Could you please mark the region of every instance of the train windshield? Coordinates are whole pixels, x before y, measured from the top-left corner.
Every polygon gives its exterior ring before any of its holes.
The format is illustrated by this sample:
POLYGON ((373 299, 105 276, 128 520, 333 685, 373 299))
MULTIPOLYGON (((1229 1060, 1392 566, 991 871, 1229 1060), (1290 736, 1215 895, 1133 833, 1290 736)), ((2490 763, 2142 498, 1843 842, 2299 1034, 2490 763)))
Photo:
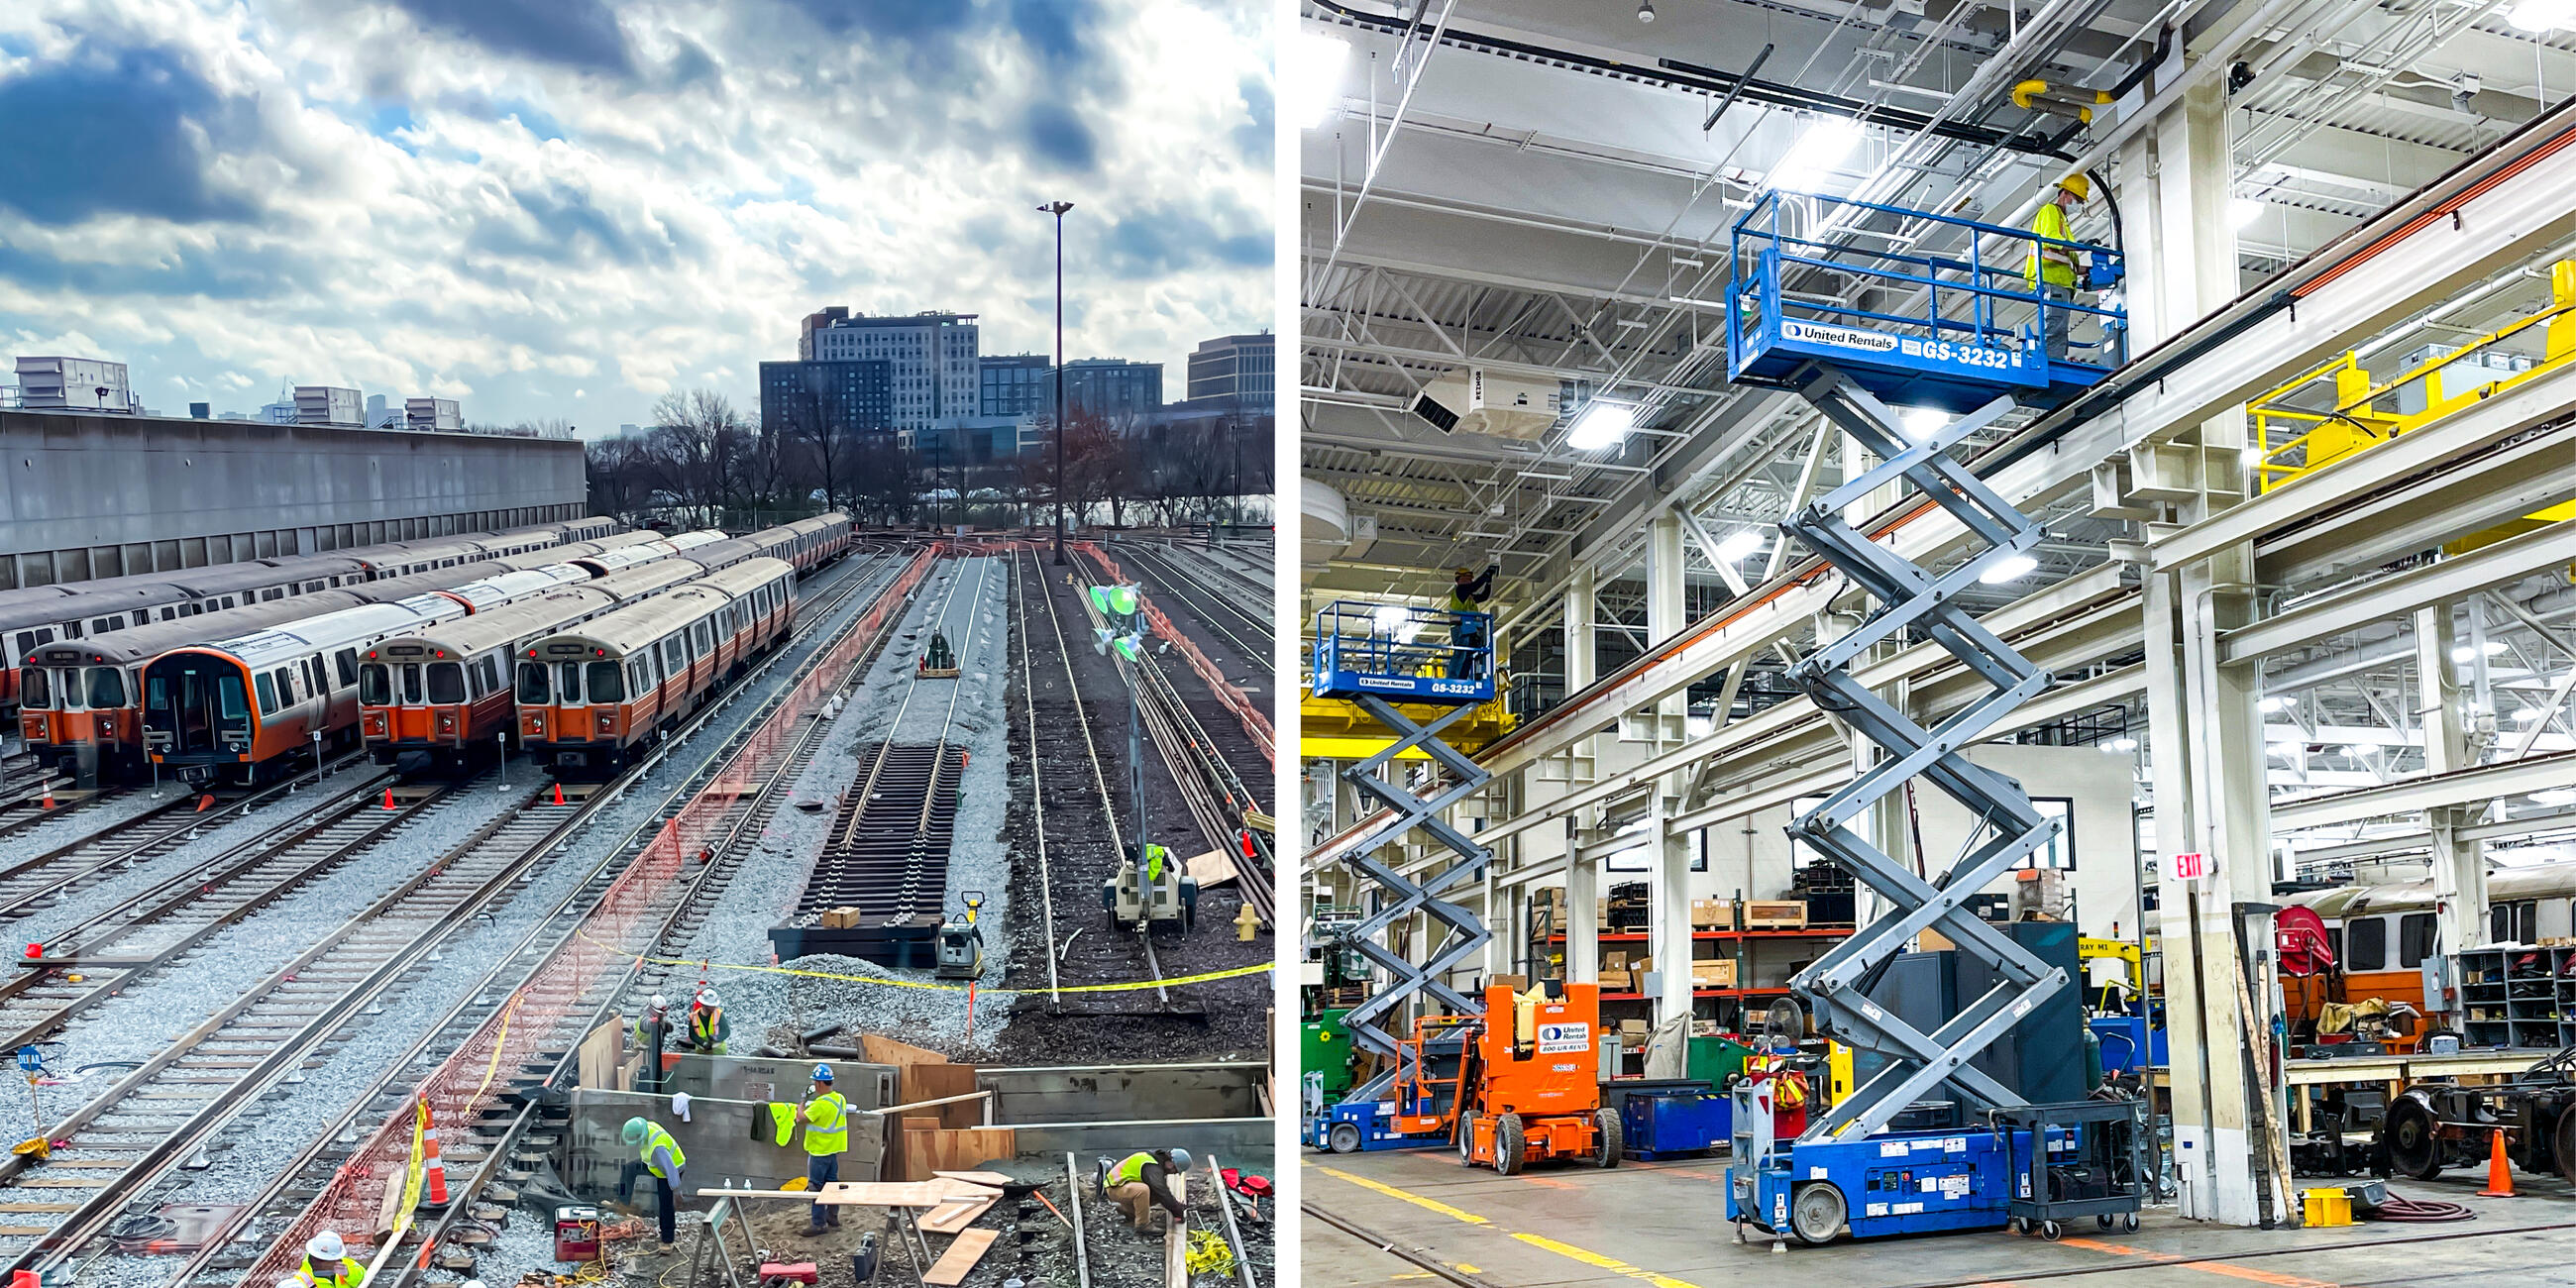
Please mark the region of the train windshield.
POLYGON ((518 666, 518 683, 516 701, 525 704, 543 705, 550 702, 547 679, 547 668, 543 663, 523 662, 518 666))
POLYGON ((123 673, 119 668, 107 666, 95 666, 88 669, 88 683, 89 705, 94 709, 120 708, 126 705, 123 673))
POLYGON ((51 707, 49 672, 44 669, 30 665, 21 668, 20 685, 20 705, 28 709, 43 710, 51 707))
POLYGON ((202 654, 176 654, 156 661, 146 672, 146 728, 164 739, 170 752, 221 751, 219 743, 230 742, 233 750, 247 750, 252 717, 240 667, 225 659, 202 654))
POLYGON ((401 666, 401 702, 405 705, 419 705, 423 700, 423 684, 422 667, 414 662, 401 666))
POLYGON ((589 664, 588 690, 593 703, 616 703, 624 700, 620 663, 613 661, 597 661, 589 664))
POLYGON ((386 706, 391 704, 391 688, 386 666, 381 663, 370 662, 362 665, 359 670, 358 684, 361 703, 367 706, 386 706))
POLYGON ((581 703, 580 664, 573 662, 556 663, 557 701, 563 704, 576 704, 581 703))
POLYGON ((465 681, 461 664, 454 662, 436 662, 427 668, 427 695, 431 704, 455 704, 465 701, 465 681))
POLYGON ((58 699, 62 709, 70 711, 84 710, 83 693, 80 668, 65 667, 58 670, 56 686, 63 690, 58 699))

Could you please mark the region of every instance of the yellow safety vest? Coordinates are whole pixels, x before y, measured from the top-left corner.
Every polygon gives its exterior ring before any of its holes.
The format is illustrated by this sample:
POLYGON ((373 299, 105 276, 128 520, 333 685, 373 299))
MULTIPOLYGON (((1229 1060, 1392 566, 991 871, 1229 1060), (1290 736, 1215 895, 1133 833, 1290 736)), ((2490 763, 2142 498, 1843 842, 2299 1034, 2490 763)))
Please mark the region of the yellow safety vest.
POLYGON ((1159 882, 1162 875, 1168 853, 1167 848, 1161 845, 1149 843, 1146 847, 1147 868, 1146 879, 1150 882, 1159 882))
POLYGON ((721 1016, 721 1007, 691 1011, 690 1023, 695 1044, 701 1047, 711 1047, 717 1043, 721 1016))
POLYGON ((806 1122, 804 1141, 807 1152, 813 1156, 835 1155, 845 1150, 847 1142, 847 1106, 845 1098, 835 1091, 806 1104, 804 1111, 806 1122))
POLYGON ((674 1168, 684 1167, 687 1160, 684 1151, 673 1136, 658 1124, 648 1124, 647 1136, 640 1148, 640 1159, 651 1173, 659 1178, 667 1180, 672 1179, 658 1170, 652 1162, 657 1148, 667 1148, 674 1168))
POLYGON ((1142 1180, 1142 1171, 1144 1166, 1157 1162, 1149 1152, 1138 1152, 1119 1162, 1109 1173, 1107 1185, 1111 1187, 1142 1180))
POLYGON ((1448 611, 1462 613, 1481 611, 1479 604, 1463 592, 1453 587, 1446 600, 1445 607, 1448 611))
POLYGON ((342 1269, 327 1277, 315 1268, 309 1256, 303 1263, 300 1278, 318 1288, 354 1288, 363 1283, 365 1276, 363 1268, 353 1260, 343 1258, 339 1263, 342 1269))
MULTIPOLYGON (((2035 242, 2025 262, 2025 278, 2030 282, 2072 288, 2076 281, 2072 250, 2061 246, 2045 246, 2035 242)), ((2052 200, 2041 205, 2033 217, 2031 231, 2035 236, 2062 241, 2069 240, 2064 211, 2052 200)))

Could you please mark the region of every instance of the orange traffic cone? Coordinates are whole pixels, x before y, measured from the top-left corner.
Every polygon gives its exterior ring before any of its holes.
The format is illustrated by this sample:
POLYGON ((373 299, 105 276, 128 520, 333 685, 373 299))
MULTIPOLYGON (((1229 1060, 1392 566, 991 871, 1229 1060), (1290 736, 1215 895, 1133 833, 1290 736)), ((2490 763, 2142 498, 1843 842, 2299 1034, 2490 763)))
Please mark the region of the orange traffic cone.
POLYGON ((40 808, 44 810, 50 810, 57 808, 51 780, 49 777, 44 781, 40 808))
POLYGON ((559 781, 554 784, 551 803, 556 806, 562 806, 566 804, 564 794, 559 781))
POLYGON ((421 1112, 424 1124, 424 1155, 423 1168, 427 1201, 432 1205, 442 1207, 449 1202, 447 1182, 436 1126, 424 1101, 421 1112))
POLYGON ((2500 1127, 2492 1131, 2488 1180, 2486 1188, 2478 1192, 2482 1197, 2513 1197, 2514 1192, 2510 1166, 2506 1156, 2504 1134, 2500 1127))
POLYGON ((203 793, 199 798, 195 812, 202 813, 214 805, 215 799, 211 793, 203 793))
POLYGON ((382 809, 390 811, 398 809, 392 789, 389 787, 384 790, 382 809))

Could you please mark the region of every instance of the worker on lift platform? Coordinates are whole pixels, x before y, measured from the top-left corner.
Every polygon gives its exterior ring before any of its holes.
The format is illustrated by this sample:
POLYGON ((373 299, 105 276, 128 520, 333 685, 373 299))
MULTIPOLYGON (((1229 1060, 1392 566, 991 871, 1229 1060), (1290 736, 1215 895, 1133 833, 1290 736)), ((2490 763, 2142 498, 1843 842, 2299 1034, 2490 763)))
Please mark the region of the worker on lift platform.
MULTIPOLYGON (((2058 306, 2073 304, 2080 276, 2073 249, 2065 246, 2034 242, 2025 262, 2025 278, 2038 289, 2044 300, 2042 323, 2044 350, 2051 361, 2063 361, 2067 358, 2073 310, 2058 306)), ((2031 231, 2037 237, 2059 242, 2071 241, 2066 216, 2075 205, 2089 201, 2090 182, 2083 174, 2069 174, 2060 180, 2050 198, 2037 209, 2032 218, 2031 231)))
POLYGON ((1490 599, 1492 584, 1500 569, 1498 564, 1489 566, 1480 576, 1463 566, 1454 570, 1454 585, 1441 606, 1458 617, 1452 628, 1452 644, 1457 646, 1450 656, 1447 671, 1448 678, 1471 678, 1477 658, 1476 650, 1483 646, 1488 618, 1481 606, 1490 599))

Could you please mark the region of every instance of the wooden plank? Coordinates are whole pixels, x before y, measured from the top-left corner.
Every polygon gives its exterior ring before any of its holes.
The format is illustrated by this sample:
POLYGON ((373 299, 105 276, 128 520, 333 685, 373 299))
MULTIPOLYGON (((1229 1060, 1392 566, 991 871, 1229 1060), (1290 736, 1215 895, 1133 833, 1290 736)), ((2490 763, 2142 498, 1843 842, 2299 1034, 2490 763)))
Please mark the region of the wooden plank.
POLYGON ((99 1189, 110 1183, 105 1180, 68 1177, 21 1176, 8 1183, 13 1187, 25 1188, 80 1189, 99 1189))
POLYGON ((1167 1216, 1165 1240, 1165 1266, 1166 1288, 1189 1288, 1190 1280, 1186 1264, 1189 1233, 1186 1219, 1187 1205, 1187 1175, 1181 1174, 1166 1177, 1176 1204, 1182 1208, 1183 1216, 1167 1216))
POLYGON ((992 1159, 1013 1157, 1017 1154, 1016 1133, 1011 1128, 921 1129, 907 1121, 903 1137, 905 1176, 910 1177, 930 1177, 940 1170, 963 1170, 992 1159))
POLYGON ((1001 1196, 999 1190, 962 1181, 931 1180, 912 1182, 836 1182, 828 1184, 818 1193, 800 1191, 703 1188, 695 1193, 702 1198, 740 1197, 793 1199, 828 1205, 930 1208, 941 1207, 964 1197, 979 1201, 1001 1196))
POLYGON ((969 1203, 963 1202, 947 1204, 918 1219, 918 1225, 925 1230, 941 1234, 956 1234, 968 1227, 998 1200, 986 1198, 969 1203))
POLYGON ((78 1205, 66 1203, 30 1202, 0 1202, 0 1212, 43 1213, 67 1213, 75 1210, 78 1205))
POLYGON ((1009 1175, 988 1171, 952 1171, 944 1170, 933 1173, 937 1178, 959 1180, 982 1185, 1005 1186, 1015 1179, 1009 1175))
POLYGON ((961 1283, 996 1240, 999 1232, 988 1229, 967 1230, 955 1240, 924 1277, 924 1283, 950 1288, 961 1283))

